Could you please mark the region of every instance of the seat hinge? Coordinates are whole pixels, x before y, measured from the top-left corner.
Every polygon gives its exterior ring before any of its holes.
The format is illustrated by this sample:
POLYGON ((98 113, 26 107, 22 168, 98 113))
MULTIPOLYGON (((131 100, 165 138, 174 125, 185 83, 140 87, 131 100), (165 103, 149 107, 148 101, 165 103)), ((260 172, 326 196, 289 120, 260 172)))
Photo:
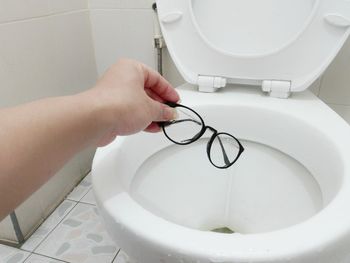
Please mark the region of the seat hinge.
POLYGON ((199 91, 202 92, 212 93, 217 91, 220 88, 222 88, 226 86, 227 82, 226 78, 220 77, 211 76, 207 76, 199 75, 198 78, 197 83, 199 87, 199 91))
POLYGON ((264 80, 262 84, 262 89, 264 92, 268 92, 271 97, 286 99, 290 97, 291 93, 291 85, 292 85, 291 81, 275 80, 264 80))

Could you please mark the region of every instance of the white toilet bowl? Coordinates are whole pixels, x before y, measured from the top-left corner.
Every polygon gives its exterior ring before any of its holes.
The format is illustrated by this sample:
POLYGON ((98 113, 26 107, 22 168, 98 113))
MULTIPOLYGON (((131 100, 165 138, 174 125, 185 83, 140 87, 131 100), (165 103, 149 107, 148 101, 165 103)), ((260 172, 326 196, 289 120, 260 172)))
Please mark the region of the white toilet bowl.
POLYGON ((254 89, 241 88, 230 89, 213 94, 199 93, 190 86, 186 85, 179 89, 183 104, 192 107, 202 115, 206 123, 221 131, 231 133, 241 140, 246 150, 236 164, 228 170, 215 169, 207 159, 205 149, 205 138, 193 145, 185 146, 173 145, 162 133, 154 135, 145 133, 118 139, 110 145, 97 151, 93 164, 92 177, 97 203, 110 234, 121 248, 127 252, 137 263, 233 262, 276 262, 325 263, 350 262, 350 126, 315 96, 309 92, 294 95, 293 99, 283 100, 269 97, 254 89), (218 228, 226 228, 235 232, 231 234, 212 232, 218 228))

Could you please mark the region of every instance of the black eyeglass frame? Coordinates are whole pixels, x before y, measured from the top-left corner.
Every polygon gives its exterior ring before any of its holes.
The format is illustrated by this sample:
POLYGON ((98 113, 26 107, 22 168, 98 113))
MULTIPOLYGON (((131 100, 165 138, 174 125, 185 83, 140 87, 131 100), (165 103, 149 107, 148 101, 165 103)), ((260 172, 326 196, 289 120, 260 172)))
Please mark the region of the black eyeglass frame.
POLYGON ((193 143, 200 139, 205 133, 208 130, 212 131, 213 133, 207 145, 206 149, 208 158, 212 165, 219 169, 226 169, 232 166, 239 158, 244 151, 244 147, 243 146, 237 138, 230 134, 225 132, 218 132, 217 130, 210 126, 205 125, 205 123, 203 119, 197 112, 190 108, 186 106, 180 104, 169 102, 165 103, 170 107, 175 108, 183 108, 188 110, 192 112, 198 117, 201 122, 202 128, 200 132, 187 142, 182 143, 175 141, 170 137, 168 135, 166 131, 166 126, 173 124, 170 122, 161 122, 160 125, 163 131, 165 136, 172 142, 175 144, 180 145, 188 145, 193 143), (237 155, 235 159, 228 165, 222 167, 217 165, 212 161, 210 153, 212 145, 217 136, 221 145, 221 141, 219 135, 224 135, 228 136, 232 138, 237 142, 239 146, 239 150, 237 155))

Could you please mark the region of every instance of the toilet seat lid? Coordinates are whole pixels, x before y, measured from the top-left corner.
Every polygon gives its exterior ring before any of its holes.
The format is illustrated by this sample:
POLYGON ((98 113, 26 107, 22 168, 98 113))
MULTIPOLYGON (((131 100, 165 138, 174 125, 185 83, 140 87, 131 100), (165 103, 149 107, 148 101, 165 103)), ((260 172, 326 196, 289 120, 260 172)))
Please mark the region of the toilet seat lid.
POLYGON ((344 44, 350 33, 350 0, 270 0, 266 1, 250 0, 157 0, 158 13, 163 34, 170 53, 178 69, 187 82, 198 85, 206 77, 213 78, 214 85, 222 85, 225 79, 230 83, 238 83, 258 85, 268 81, 279 83, 289 83, 291 91, 302 91, 308 88, 327 68, 344 44))

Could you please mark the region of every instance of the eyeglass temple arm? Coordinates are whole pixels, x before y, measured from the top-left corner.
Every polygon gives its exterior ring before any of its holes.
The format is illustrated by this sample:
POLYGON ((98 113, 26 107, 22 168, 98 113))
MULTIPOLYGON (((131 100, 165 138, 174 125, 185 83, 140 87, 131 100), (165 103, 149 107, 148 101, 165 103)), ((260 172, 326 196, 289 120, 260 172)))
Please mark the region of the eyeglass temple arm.
POLYGON ((218 135, 217 137, 219 141, 220 146, 222 150, 223 157, 226 165, 230 165, 231 162, 230 162, 226 152, 223 144, 222 141, 218 135))

